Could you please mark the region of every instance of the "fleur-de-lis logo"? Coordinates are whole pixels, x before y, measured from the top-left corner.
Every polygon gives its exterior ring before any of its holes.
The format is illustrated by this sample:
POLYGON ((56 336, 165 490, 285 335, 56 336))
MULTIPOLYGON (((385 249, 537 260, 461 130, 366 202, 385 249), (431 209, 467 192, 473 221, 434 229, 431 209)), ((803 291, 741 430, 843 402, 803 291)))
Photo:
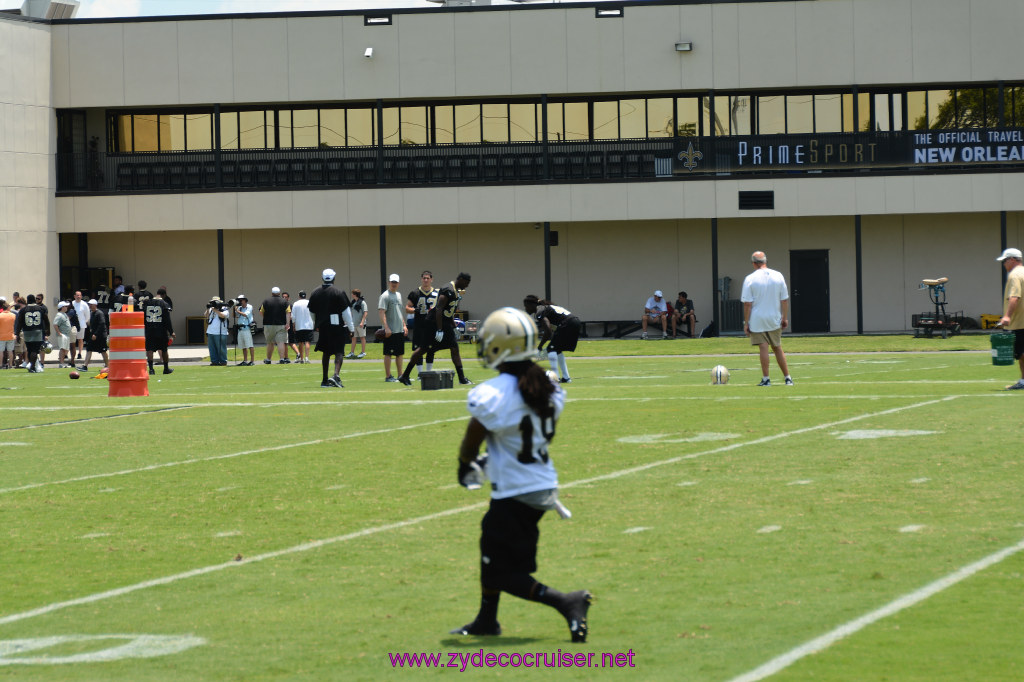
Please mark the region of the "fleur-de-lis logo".
POLYGON ((698 150, 694 150, 691 141, 685 151, 680 152, 677 157, 680 161, 684 161, 683 166, 691 172, 698 166, 697 162, 703 158, 703 154, 698 150))

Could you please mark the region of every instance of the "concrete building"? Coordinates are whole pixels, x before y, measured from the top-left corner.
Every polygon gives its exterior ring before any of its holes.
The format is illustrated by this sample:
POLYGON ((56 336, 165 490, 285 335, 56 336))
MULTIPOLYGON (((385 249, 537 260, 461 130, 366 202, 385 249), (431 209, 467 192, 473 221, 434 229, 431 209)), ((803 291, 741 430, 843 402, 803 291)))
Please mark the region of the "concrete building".
POLYGON ((932 309, 920 280, 948 276, 949 309, 972 317, 1001 310, 1001 271, 994 259, 1004 247, 1024 244, 1024 49, 1015 32, 1024 22, 1024 4, 1014 0, 815 0, 725 2, 666 0, 658 2, 573 3, 106 20, 49 20, 0 14, 0 292, 43 290, 50 299, 114 273, 170 288, 178 327, 214 294, 262 299, 273 285, 295 290, 316 285, 322 267, 336 268, 340 286, 374 292, 393 271, 410 291, 424 268, 446 283, 462 270, 474 276, 464 304, 472 318, 533 293, 549 297, 587 320, 637 320, 652 290, 688 291, 700 321, 737 329, 739 286, 758 248, 790 279, 794 331, 865 332, 909 329, 912 314, 932 309))

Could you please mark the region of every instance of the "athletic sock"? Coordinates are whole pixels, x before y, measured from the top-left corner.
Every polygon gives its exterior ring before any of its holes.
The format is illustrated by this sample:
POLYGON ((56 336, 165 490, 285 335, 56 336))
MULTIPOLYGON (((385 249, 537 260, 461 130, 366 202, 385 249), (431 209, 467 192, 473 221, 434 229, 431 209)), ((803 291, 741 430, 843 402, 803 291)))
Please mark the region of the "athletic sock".
POLYGON ((433 371, 433 361, 432 361, 425 363, 425 371, 433 371))
POLYGON ((550 366, 552 372, 558 374, 559 370, 558 353, 552 351, 547 354, 550 366))
POLYGON ((569 370, 568 372, 567 363, 563 352, 559 352, 557 355, 559 368, 561 373, 560 376, 565 379, 570 379, 569 370))
POLYGON ((464 368, 460 365, 455 368, 460 381, 465 381, 466 379, 463 369, 464 368))
POLYGON ((486 591, 482 591, 481 598, 480 609, 474 622, 487 624, 496 622, 501 592, 496 590, 492 595, 486 591))

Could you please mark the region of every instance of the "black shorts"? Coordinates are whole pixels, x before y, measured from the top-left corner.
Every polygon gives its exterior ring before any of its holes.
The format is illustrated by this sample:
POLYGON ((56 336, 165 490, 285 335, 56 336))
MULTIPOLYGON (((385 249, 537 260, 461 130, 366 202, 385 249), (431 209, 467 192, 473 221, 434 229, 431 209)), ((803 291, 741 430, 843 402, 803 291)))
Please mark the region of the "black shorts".
POLYGON ((1016 330, 1012 330, 1015 336, 1014 347, 1014 358, 1019 359, 1024 353, 1024 329, 1020 329, 1016 330))
POLYGON ((383 355, 388 356, 403 356, 405 353, 405 338, 403 334, 395 332, 383 340, 383 355))
POLYGON ((443 330, 444 334, 441 342, 435 342, 436 330, 430 330, 430 340, 428 347, 429 351, 434 351, 453 348, 457 345, 458 339, 454 327, 452 328, 447 328, 443 330))
POLYGON ((313 330, 296 330, 295 335, 295 342, 311 342, 313 338, 313 330))
POLYGON ((489 509, 482 519, 480 544, 481 556, 481 582, 486 587, 495 587, 495 580, 500 576, 512 573, 533 573, 537 570, 536 557, 539 534, 538 523, 545 512, 529 506, 513 498, 499 499, 491 498, 489 509))
POLYGON ((25 345, 27 353, 32 354, 38 354, 44 343, 43 341, 26 341, 25 345))
POLYGON ((85 347, 87 351, 104 353, 108 350, 107 337, 98 337, 94 340, 91 339, 91 335, 87 335, 85 342, 85 347))
POLYGON ((428 348, 433 344, 435 331, 432 325, 424 323, 417 323, 412 329, 412 347, 414 351, 420 348, 428 348))
POLYGON ((558 326, 554 331, 552 339, 548 347, 548 352, 572 352, 576 350, 581 330, 581 324, 578 317, 571 317, 563 323, 558 326))
POLYGON ((168 346, 168 337, 164 334, 151 336, 147 335, 145 338, 145 347, 147 351, 154 352, 167 350, 168 346))
POLYGON ((351 338, 348 329, 343 325, 325 325, 320 327, 319 332, 319 336, 314 350, 320 352, 330 355, 335 355, 344 352, 351 338))

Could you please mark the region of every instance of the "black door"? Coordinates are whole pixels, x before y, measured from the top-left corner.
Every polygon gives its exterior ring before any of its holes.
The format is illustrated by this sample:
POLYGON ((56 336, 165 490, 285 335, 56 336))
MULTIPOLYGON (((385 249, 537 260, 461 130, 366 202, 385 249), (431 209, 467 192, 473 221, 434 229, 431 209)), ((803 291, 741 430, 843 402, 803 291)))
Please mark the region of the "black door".
POLYGON ((794 332, 805 333, 826 332, 830 331, 829 285, 829 263, 827 250, 795 250, 790 252, 790 329, 794 332))

